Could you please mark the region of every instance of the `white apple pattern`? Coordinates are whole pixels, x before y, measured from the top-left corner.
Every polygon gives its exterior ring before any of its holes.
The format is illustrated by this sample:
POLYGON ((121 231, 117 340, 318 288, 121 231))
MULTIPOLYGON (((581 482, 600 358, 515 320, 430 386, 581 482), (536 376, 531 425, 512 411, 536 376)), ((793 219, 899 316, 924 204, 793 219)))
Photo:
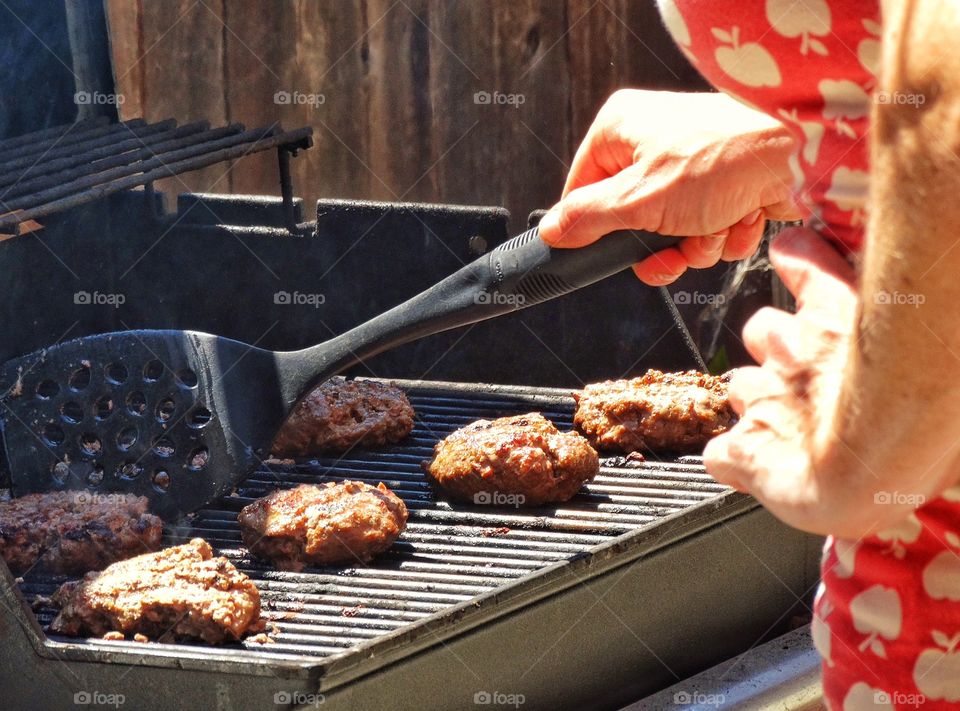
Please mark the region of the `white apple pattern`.
POLYGON ((823 117, 828 120, 835 120, 835 125, 837 132, 850 138, 856 138, 856 133, 844 119, 859 119, 867 116, 869 112, 870 98, 866 91, 859 85, 849 80, 842 80, 822 79, 817 86, 824 100, 823 117))
POLYGON ((838 539, 833 541, 833 547, 838 561, 832 571, 836 577, 846 579, 851 577, 854 574, 856 554, 859 548, 859 543, 838 539))
POLYGON ((899 637, 902 625, 902 608, 900 598, 896 590, 878 584, 869 588, 852 599, 850 605, 850 611, 855 629, 866 636, 858 648, 862 652, 869 648, 875 655, 886 659, 886 649, 881 639, 894 640, 899 637))
POLYGON ((956 502, 960 501, 960 486, 954 486, 944 491, 941 496, 946 500, 952 502, 956 502))
POLYGON ((782 108, 777 111, 783 120, 792 122, 799 126, 803 133, 805 138, 802 153, 804 159, 808 164, 812 165, 816 162, 822 138, 825 131, 824 125, 820 123, 811 121, 803 121, 799 119, 797 109, 793 107, 789 112, 782 108))
POLYGON ((865 220, 865 207, 868 195, 869 177, 867 172, 842 166, 836 169, 831 178, 831 184, 824 195, 825 199, 830 200, 841 210, 853 212, 851 223, 855 225, 862 224, 865 220))
POLYGON ((887 698, 888 694, 882 690, 874 688, 863 682, 856 682, 849 690, 843 701, 842 711, 895 711, 894 706, 883 699, 887 698))
POLYGON ((729 32, 717 27, 711 29, 712 34, 724 44, 715 50, 715 58, 722 71, 738 82, 750 87, 779 86, 782 80, 779 68, 773 56, 759 43, 751 42, 739 43, 740 27, 734 26, 729 32))
POLYGON ((931 634, 938 647, 925 649, 918 657, 913 670, 913 679, 919 691, 929 700, 943 699, 948 702, 960 701, 960 652, 954 651, 960 642, 960 631, 949 637, 942 631, 934 630, 931 634))
POLYGON ((811 634, 815 647, 825 663, 829 666, 835 665, 831 658, 832 648, 831 629, 826 619, 833 611, 833 607, 829 600, 821 601, 825 593, 825 587, 821 582, 814 603, 815 612, 811 624, 811 634))
MULTIPOLYGON (((936 600, 946 599, 952 601, 960 601, 960 555, 953 550, 946 550, 936 555, 925 567, 922 574, 923 587, 928 596, 936 600)), ((955 548, 960 548, 960 536, 953 532, 948 532, 944 535, 948 543, 955 548)))
POLYGON ((864 27, 873 37, 869 37, 862 40, 858 43, 857 50, 857 56, 862 66, 876 78, 879 72, 881 53, 881 43, 880 39, 882 32, 881 25, 876 21, 869 19, 864 19, 862 23, 864 27))
POLYGON ((683 47, 688 47, 691 43, 691 38, 688 27, 674 0, 658 0, 660 14, 668 30, 676 42, 683 47))
POLYGON ((788 38, 801 37, 800 53, 806 56, 811 48, 816 53, 822 56, 829 54, 826 46, 810 35, 825 36, 831 31, 831 13, 826 0, 804 0, 800 3, 796 0, 766 0, 766 16, 772 27, 780 34, 788 38))
POLYGON ((915 513, 910 513, 908 517, 896 525, 876 534, 879 540, 891 543, 890 550, 896 558, 901 559, 905 557, 906 551, 904 544, 911 544, 916 542, 922 532, 922 525, 915 513))

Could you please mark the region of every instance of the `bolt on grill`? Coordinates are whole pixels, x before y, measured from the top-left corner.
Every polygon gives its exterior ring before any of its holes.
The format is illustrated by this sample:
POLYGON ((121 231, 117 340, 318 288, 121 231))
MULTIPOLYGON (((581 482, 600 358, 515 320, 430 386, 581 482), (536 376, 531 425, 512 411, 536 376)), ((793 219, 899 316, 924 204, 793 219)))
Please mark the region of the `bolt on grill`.
MULTIPOLYGON (((294 464, 264 466, 231 495, 196 513, 189 522, 165 529, 165 545, 174 545, 200 535, 253 579, 262 593, 263 614, 272 627, 273 645, 246 641, 233 647, 240 653, 304 660, 361 653, 393 632, 499 589, 558 562, 591 555, 597 547, 631 531, 731 491, 708 477, 697 457, 638 463, 619 457, 602 459, 600 474, 569 502, 532 509, 450 504, 430 488, 420 464, 431 456, 433 445, 452 431, 473 421, 539 410, 561 429, 571 429, 573 402, 567 393, 531 388, 498 389, 492 386, 448 386, 398 381, 407 391, 417 415, 414 432, 397 446, 376 450, 355 450, 342 457, 328 457, 294 464), (409 526, 396 544, 368 566, 311 568, 301 573, 283 572, 250 557, 242 545, 236 517, 241 508, 274 489, 344 479, 387 484, 410 509, 409 526)), ((20 585, 28 600, 51 595, 62 578, 28 576, 20 585)), ((37 610, 38 622, 48 625, 56 611, 41 603, 37 610)), ((226 649, 184 645, 220 654, 226 649)), ((95 641, 108 646, 125 643, 95 641)))

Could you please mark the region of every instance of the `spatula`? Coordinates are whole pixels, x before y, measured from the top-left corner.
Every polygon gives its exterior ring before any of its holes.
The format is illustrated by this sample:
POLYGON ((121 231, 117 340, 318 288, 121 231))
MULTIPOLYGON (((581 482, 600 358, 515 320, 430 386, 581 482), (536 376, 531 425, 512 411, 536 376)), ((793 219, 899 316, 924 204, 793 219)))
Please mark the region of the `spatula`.
POLYGON ((169 330, 147 330, 107 333, 65 342, 5 363, 2 373, 4 436, 14 495, 68 488, 87 488, 98 497, 126 491, 149 497, 154 512, 169 521, 202 507, 244 480, 267 453, 273 438, 296 403, 316 385, 356 363, 391 348, 422 337, 541 303, 601 280, 678 241, 652 233, 621 231, 582 249, 553 249, 544 244, 535 228, 508 241, 410 300, 327 342, 300 351, 274 352, 206 333, 169 330))

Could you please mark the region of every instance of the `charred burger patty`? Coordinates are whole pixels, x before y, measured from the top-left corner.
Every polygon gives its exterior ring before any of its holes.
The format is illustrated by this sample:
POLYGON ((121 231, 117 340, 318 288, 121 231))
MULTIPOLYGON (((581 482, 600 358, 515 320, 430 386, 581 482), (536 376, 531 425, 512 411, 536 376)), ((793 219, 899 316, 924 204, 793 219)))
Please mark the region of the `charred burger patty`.
POLYGON ((202 539, 196 538, 187 543, 113 564, 100 573, 90 573, 82 581, 66 583, 55 593, 54 602, 61 604, 61 611, 49 626, 52 632, 69 635, 101 636, 110 632, 119 632, 125 635, 142 634, 152 639, 169 640, 200 640, 210 643, 238 640, 260 620, 260 595, 253 582, 224 557, 214 557, 210 545, 202 539))
POLYGON ((326 452, 344 451, 356 446, 378 446, 396 442, 409 434, 414 425, 414 412, 404 392, 396 387, 371 380, 351 381, 338 377, 325 382, 307 395, 293 410, 274 441, 272 452, 279 456, 304 456, 326 452))
POLYGON ((713 376, 694 371, 667 373, 650 369, 642 377, 626 380, 608 381, 586 386, 582 392, 574 395, 577 402, 574 424, 598 450, 627 453, 640 450, 666 450, 685 453, 701 451, 708 440, 730 428, 737 418, 728 401, 728 377, 713 376))
POLYGON ((574 432, 562 433, 539 412, 524 415, 477 421, 454 432, 435 446, 433 460, 424 465, 429 477, 453 499, 483 504, 500 502, 532 505, 569 500, 585 482, 591 480, 599 471, 599 457, 585 438, 574 432), (516 497, 507 501, 506 496, 516 497))
POLYGON ((368 561, 391 546, 405 529, 408 513, 405 504, 382 483, 375 487, 355 480, 321 485, 302 485, 292 489, 275 491, 245 507, 238 515, 243 541, 254 555, 271 561, 282 570, 300 571, 304 566, 368 561))
POLYGON ((96 494, 84 491, 62 491, 40 494, 31 494, 0 503, 0 553, 14 574, 18 575, 32 569, 55 574, 80 575, 92 570, 100 570, 113 562, 158 549, 162 534, 162 520, 147 512, 148 499, 130 494, 96 494))

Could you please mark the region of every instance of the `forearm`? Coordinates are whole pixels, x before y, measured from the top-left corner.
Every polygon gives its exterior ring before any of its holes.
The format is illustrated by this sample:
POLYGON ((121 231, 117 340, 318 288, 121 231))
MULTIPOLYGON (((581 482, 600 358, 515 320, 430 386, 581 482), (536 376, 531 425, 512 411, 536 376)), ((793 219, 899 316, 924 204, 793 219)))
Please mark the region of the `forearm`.
POLYGON ((898 1, 884 5, 884 52, 882 90, 892 97, 912 97, 910 103, 891 102, 874 105, 872 126, 870 220, 861 283, 861 307, 833 430, 838 440, 830 466, 838 477, 851 477, 861 488, 933 496, 956 481, 960 434, 960 248, 960 159, 960 69, 953 37, 960 24, 957 8, 948 0, 910 3, 898 1))

